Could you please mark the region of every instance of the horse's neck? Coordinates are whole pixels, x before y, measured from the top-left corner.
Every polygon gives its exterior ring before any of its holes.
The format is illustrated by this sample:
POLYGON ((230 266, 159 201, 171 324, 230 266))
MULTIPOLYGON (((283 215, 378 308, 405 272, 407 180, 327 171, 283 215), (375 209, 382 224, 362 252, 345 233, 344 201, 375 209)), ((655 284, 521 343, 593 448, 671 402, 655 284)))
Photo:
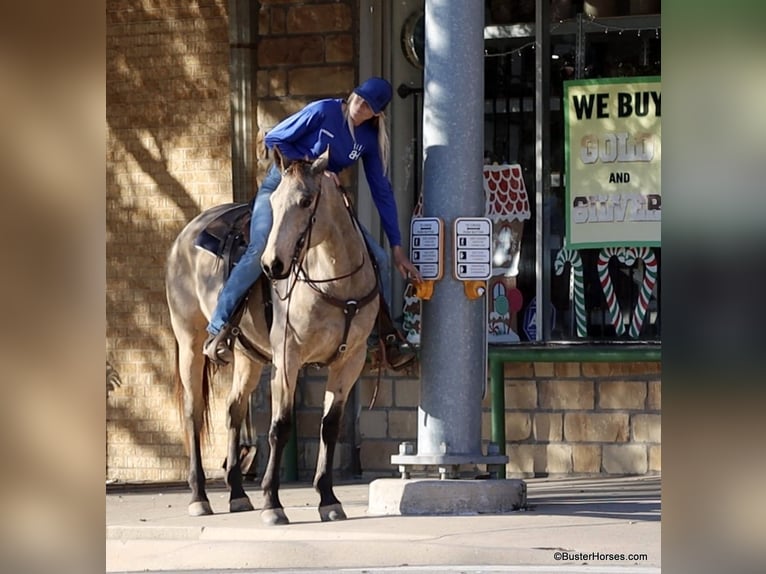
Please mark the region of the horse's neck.
POLYGON ((359 289, 356 285, 366 285, 374 281, 374 273, 367 248, 360 230, 352 219, 336 189, 323 192, 331 197, 321 199, 336 202, 332 210, 333 218, 321 242, 312 247, 306 259, 307 270, 310 277, 318 280, 334 277, 340 277, 353 273, 351 284, 345 282, 352 291, 359 289))

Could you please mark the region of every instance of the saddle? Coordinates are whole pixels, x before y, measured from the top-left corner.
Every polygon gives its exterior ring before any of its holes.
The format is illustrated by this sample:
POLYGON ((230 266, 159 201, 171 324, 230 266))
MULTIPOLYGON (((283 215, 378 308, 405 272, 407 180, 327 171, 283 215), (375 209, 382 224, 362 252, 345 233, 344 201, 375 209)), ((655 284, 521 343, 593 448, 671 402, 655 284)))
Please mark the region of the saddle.
POLYGON ((249 231, 252 209, 252 202, 245 204, 233 204, 218 217, 209 223, 207 227, 200 232, 195 241, 195 245, 210 252, 220 258, 224 265, 224 279, 228 279, 232 269, 243 255, 249 243, 249 231))
MULTIPOLYGON (((213 220, 200 232, 195 240, 195 245, 212 253, 222 261, 224 266, 224 280, 228 280, 232 270, 239 261, 249 245, 249 231, 254 199, 245 204, 237 203, 232 205, 213 220)), ((269 331, 273 321, 273 312, 271 294, 268 281, 261 275, 256 283, 238 305, 231 317, 231 325, 237 325, 247 304, 250 292, 256 285, 260 285, 263 294, 264 308, 264 315, 269 331)), ((266 358, 239 332, 238 337, 247 350, 258 355, 259 358, 266 358)))

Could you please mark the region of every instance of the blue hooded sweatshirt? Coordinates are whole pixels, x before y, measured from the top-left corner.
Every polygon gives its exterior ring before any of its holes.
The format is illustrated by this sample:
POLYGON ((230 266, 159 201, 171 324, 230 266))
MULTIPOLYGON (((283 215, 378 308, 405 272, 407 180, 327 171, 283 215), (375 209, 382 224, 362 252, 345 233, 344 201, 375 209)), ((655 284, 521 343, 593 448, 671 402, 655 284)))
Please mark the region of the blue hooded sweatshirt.
POLYGON ((353 138, 344 119, 341 99, 323 99, 309 104, 274 127, 265 137, 265 144, 270 150, 276 145, 285 157, 292 160, 315 159, 330 147, 328 170, 338 173, 361 158, 366 178, 371 190, 373 200, 381 217, 382 225, 391 246, 401 245, 401 235, 398 223, 396 205, 391 183, 384 172, 377 139, 377 128, 369 121, 355 127, 353 138))

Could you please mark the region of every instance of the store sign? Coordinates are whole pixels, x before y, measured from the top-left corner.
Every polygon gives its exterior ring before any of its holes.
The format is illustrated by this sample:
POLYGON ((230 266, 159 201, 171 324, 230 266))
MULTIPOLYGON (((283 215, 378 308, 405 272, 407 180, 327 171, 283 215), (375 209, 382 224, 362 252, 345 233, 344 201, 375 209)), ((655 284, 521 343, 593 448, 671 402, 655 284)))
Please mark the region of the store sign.
POLYGON ((565 248, 576 249, 612 246, 660 246, 661 233, 661 81, 659 77, 613 78, 564 82, 564 93, 566 176, 566 229, 565 248))

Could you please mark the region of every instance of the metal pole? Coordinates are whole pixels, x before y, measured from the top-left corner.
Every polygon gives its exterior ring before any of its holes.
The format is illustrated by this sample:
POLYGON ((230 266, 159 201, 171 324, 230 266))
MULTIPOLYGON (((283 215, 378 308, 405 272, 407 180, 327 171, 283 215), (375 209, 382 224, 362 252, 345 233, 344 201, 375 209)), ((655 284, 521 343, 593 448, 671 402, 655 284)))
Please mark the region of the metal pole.
POLYGON ((548 213, 545 207, 550 200, 550 63, 551 59, 550 40, 550 0, 536 0, 535 51, 536 72, 535 87, 536 145, 536 181, 535 190, 536 226, 536 341, 550 340, 551 330, 550 291, 550 282, 547 271, 551 269, 548 213))
POLYGON ((412 120, 413 136, 412 141, 413 173, 413 202, 416 204, 419 198, 420 180, 419 170, 421 158, 418 128, 418 95, 423 93, 423 88, 416 88, 403 83, 396 89, 399 97, 405 99, 411 95, 413 97, 412 114, 412 120))
POLYGON ((648 362, 661 362, 661 347, 657 345, 633 345, 625 348, 609 346, 604 346, 600 348, 592 346, 564 345, 557 347, 490 347, 489 352, 489 360, 493 375, 496 363, 509 362, 648 362))
POLYGON ((484 1, 425 0, 425 47, 423 125, 423 216, 440 218, 444 223, 444 277, 435 284, 432 299, 423 302, 422 323, 420 403, 418 413, 417 454, 410 454, 410 445, 400 444, 400 454, 391 456, 391 462, 398 465, 405 479, 408 465, 438 466, 440 478, 457 477, 460 464, 506 464, 507 456, 483 454, 481 448, 481 402, 487 379, 486 308, 483 298, 468 300, 463 283, 453 277, 453 226, 457 217, 482 217, 485 211, 483 187, 483 128, 484 120, 483 41, 484 1))
POLYGON ((576 34, 575 69, 575 78, 579 79, 584 77, 586 41, 586 37, 583 28, 583 13, 578 13, 576 17, 576 23, 577 27, 576 34))
POLYGON ((421 360, 421 401, 418 420, 418 455, 475 455, 481 453, 481 401, 485 355, 482 331, 485 327, 484 302, 480 300, 469 301, 464 294, 462 283, 450 276, 453 265, 451 231, 455 218, 461 216, 481 216, 485 213, 482 186, 483 143, 483 40, 484 2, 479 0, 452 2, 448 0, 425 0, 425 51, 423 133, 424 165, 423 173, 424 215, 441 218, 445 224, 445 277, 435 287, 433 298, 422 305, 423 336, 421 360))
MULTIPOLYGON (((494 361, 490 360, 490 385, 491 407, 491 442, 495 445, 498 450, 498 454, 505 455, 506 451, 505 418, 505 405, 504 364, 502 361, 494 361)), ((504 479, 506 468, 504 463, 499 465, 494 465, 488 470, 495 474, 496 478, 504 479)))
POLYGON ((421 158, 420 149, 420 142, 418 130, 418 93, 422 93, 422 89, 418 91, 413 91, 413 135, 414 147, 413 154, 414 158, 413 165, 414 170, 413 201, 413 205, 417 204, 419 199, 420 185, 420 174, 419 174, 421 158))

